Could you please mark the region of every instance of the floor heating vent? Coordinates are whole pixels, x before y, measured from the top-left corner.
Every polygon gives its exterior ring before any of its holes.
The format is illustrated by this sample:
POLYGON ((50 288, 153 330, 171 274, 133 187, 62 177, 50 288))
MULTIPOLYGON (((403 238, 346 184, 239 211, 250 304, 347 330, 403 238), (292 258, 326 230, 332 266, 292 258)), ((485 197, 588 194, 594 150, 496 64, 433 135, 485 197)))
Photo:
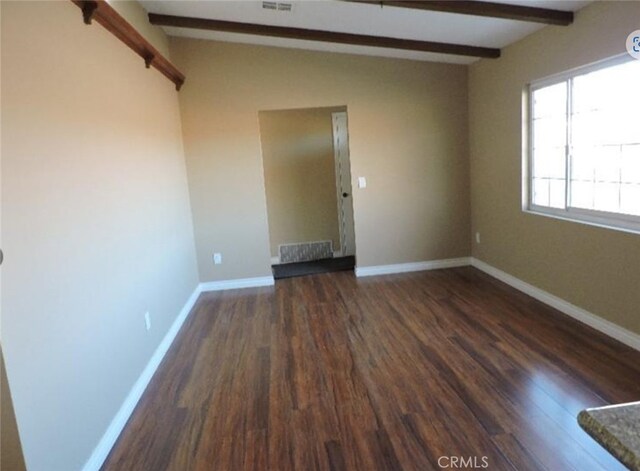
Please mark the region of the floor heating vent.
POLYGON ((321 241, 304 243, 284 244, 279 245, 279 252, 280 264, 309 261, 329 258, 333 258, 333 249, 331 240, 321 241))

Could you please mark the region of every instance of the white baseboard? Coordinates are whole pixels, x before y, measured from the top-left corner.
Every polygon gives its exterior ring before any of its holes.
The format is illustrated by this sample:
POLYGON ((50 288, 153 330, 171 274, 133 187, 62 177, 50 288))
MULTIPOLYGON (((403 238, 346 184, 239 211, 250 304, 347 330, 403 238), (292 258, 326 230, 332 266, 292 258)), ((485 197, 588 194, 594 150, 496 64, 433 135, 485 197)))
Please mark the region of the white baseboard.
POLYGON ((357 277, 363 277, 381 275, 402 273, 429 270, 467 266, 471 264, 470 257, 464 257, 460 258, 428 261, 386 265, 361 267, 355 267, 355 273, 357 277))
POLYGON ((193 308, 200 294, 206 291, 213 291, 275 285, 273 276, 252 278, 203 283, 199 284, 189 298, 166 334, 154 352, 143 371, 135 383, 96 447, 82 469, 84 471, 98 471, 101 467, 123 429, 154 374, 189 314, 193 308))
POLYGON ((543 290, 525 282, 478 259, 470 257, 461 258, 378 266, 356 267, 355 271, 356 277, 362 277, 418 271, 457 267, 471 265, 497 279, 579 321, 609 336, 634 349, 640 351, 640 335, 602 318, 543 290))
POLYGON ((176 336, 195 304, 201 292, 200 285, 198 285, 187 301, 177 317, 156 349, 139 377, 133 386, 126 398, 84 466, 82 471, 98 471, 101 467, 123 429, 150 381, 176 336))
POLYGON ((521 280, 482 261, 475 258, 471 258, 471 264, 478 269, 528 295, 589 326, 613 338, 630 347, 640 351, 640 335, 639 335, 589 312, 562 299, 543 290, 521 280))
POLYGON ((237 289, 254 287, 273 286, 275 282, 273 276, 266 276, 264 277, 248 278, 227 280, 201 283, 199 286, 201 292, 214 291, 233 289, 237 289))

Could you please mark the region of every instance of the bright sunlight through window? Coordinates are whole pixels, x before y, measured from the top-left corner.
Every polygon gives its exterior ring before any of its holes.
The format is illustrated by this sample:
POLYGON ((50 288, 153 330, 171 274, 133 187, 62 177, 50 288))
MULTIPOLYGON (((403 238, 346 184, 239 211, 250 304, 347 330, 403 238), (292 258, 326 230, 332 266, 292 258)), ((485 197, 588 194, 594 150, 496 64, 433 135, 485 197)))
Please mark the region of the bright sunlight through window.
POLYGON ((636 230, 640 230, 640 77, 640 60, 617 60, 594 67, 589 67, 555 79, 531 84, 529 100, 530 106, 529 136, 530 140, 528 209, 583 221, 636 230))

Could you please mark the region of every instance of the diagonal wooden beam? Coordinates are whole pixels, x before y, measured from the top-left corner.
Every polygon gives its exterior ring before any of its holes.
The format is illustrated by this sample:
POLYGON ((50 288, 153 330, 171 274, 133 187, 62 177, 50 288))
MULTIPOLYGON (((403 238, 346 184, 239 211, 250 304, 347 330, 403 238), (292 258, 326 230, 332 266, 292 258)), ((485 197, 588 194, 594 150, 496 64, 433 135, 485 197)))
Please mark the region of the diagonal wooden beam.
POLYGON ((385 37, 318 30, 276 26, 187 17, 155 14, 149 13, 149 22, 154 25, 217 31, 294 39, 346 44, 437 53, 487 58, 499 58, 501 49, 455 44, 385 37))
POLYGON ((130 24, 105 0, 70 0, 81 9, 84 23, 90 26, 94 20, 101 25, 140 56, 144 61, 147 68, 152 66, 173 82, 179 91, 185 80, 185 76, 130 24))
POLYGON ((489 17, 566 26, 572 23, 574 18, 573 12, 567 11, 492 2, 478 1, 446 0, 442 1, 420 0, 343 0, 350 2, 392 7, 444 12, 477 16, 489 17))

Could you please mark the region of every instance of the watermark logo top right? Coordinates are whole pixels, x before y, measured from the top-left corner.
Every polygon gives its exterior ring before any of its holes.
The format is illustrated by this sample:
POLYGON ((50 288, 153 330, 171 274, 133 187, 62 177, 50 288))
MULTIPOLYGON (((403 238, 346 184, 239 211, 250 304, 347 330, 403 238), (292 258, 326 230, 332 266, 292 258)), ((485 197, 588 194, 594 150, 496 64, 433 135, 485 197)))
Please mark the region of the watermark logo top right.
POLYGON ((635 30, 627 37, 626 44, 626 48, 629 55, 638 60, 640 60, 640 30, 635 30))

